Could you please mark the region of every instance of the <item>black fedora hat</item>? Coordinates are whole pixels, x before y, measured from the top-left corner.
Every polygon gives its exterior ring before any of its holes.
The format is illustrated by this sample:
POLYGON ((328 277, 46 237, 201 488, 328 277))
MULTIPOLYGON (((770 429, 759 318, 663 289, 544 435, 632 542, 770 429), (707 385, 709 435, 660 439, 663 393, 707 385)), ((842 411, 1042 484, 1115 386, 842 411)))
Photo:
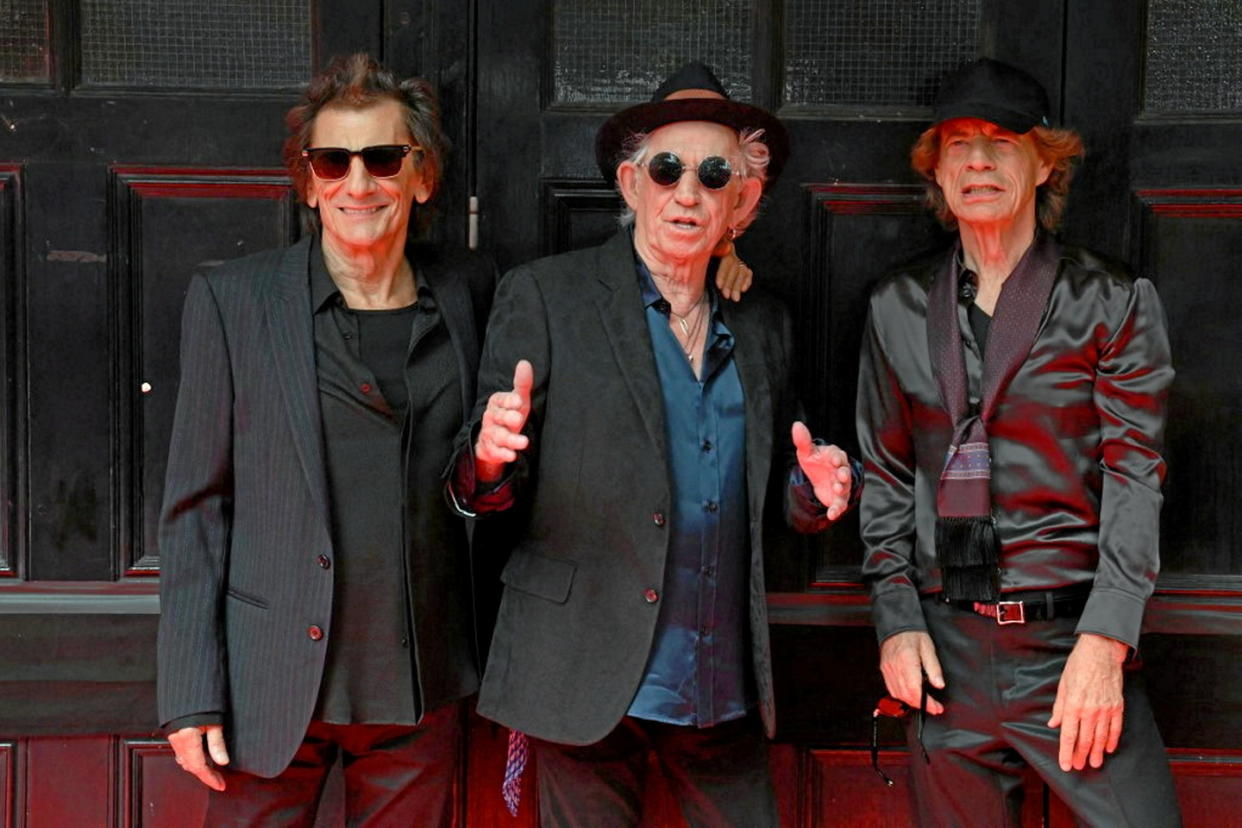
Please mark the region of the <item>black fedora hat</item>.
POLYGON ((600 171, 608 182, 614 182, 617 164, 621 161, 626 142, 635 134, 649 132, 662 126, 681 121, 705 121, 717 123, 739 130, 746 128, 760 129, 764 131, 760 139, 769 147, 770 158, 766 173, 765 189, 777 178, 789 154, 788 134, 777 118, 756 106, 731 100, 719 81, 707 66, 696 61, 685 65, 661 84, 649 102, 630 107, 615 114, 598 130, 596 137, 596 158, 600 171))
POLYGON ((981 58, 952 72, 942 82, 933 107, 933 120, 938 123, 956 118, 977 118, 994 123, 1014 133, 1022 134, 1037 126, 1050 126, 1049 113, 1049 98, 1043 86, 1029 74, 1013 66, 988 58, 981 58))

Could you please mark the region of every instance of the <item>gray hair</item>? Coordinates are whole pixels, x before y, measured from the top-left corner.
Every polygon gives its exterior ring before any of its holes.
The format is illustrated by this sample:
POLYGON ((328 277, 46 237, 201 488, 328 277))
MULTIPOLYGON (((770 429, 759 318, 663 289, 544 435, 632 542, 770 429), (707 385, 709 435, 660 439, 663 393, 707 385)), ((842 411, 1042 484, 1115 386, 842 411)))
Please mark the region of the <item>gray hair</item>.
MULTIPOLYGON (((738 144, 742 159, 742 176, 748 178, 756 178, 761 182, 765 181, 770 158, 770 150, 762 139, 764 129, 744 128, 738 132, 738 144)), ((624 149, 625 156, 620 163, 629 162, 640 166, 650 151, 651 133, 635 133, 626 143, 624 149)), ((621 227, 630 227, 635 222, 635 213, 627 204, 617 218, 621 227)), ((738 222, 737 229, 742 229, 749 225, 758 215, 760 204, 757 202, 751 213, 738 222)))

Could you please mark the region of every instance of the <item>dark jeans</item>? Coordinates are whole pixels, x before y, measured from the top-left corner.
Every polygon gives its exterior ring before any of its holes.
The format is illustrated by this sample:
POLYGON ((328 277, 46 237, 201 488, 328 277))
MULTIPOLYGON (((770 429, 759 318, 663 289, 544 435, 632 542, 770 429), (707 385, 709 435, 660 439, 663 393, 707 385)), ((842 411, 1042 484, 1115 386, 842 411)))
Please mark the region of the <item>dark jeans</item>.
POLYGON ((943 715, 925 717, 922 742, 930 761, 924 762, 912 721, 909 731, 912 772, 921 826, 1018 826, 1022 799, 1022 771, 1029 764, 1073 812, 1081 825, 1155 828, 1180 825, 1179 812, 1167 758, 1136 668, 1127 669, 1124 681, 1124 725, 1117 752, 1105 755, 1103 767, 1063 772, 1058 765, 1059 730, 1047 727, 1065 661, 1076 641, 1076 617, 998 626, 995 620, 927 598, 922 608, 945 675, 946 689, 938 694, 946 706, 943 715))
POLYGON ((320 799, 329 770, 340 755, 344 775, 346 824, 350 826, 450 826, 452 815, 452 797, 461 761, 460 703, 453 703, 426 714, 418 726, 376 725, 336 725, 313 721, 289 768, 275 778, 267 779, 222 768, 227 790, 210 793, 205 825, 211 826, 313 826, 320 799))
POLYGON ((537 763, 541 826, 588 826, 602 828, 610 826, 638 826, 641 821, 649 751, 653 752, 690 826, 740 826, 756 828, 778 825, 778 817, 769 773, 767 745, 757 715, 751 715, 703 729, 626 717, 606 738, 587 746, 572 746, 531 739, 537 763))

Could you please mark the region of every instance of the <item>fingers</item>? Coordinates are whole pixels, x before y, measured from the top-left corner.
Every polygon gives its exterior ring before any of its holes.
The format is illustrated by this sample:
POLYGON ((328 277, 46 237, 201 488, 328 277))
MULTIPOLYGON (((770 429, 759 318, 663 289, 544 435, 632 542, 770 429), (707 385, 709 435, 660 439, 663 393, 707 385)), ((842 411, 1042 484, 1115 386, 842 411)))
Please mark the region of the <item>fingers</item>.
POLYGON ((1058 763, 1062 771, 1068 772, 1073 769, 1073 759, 1076 749, 1079 730, 1079 723, 1077 715, 1072 713, 1064 713, 1060 722, 1060 733, 1058 763))
POLYGON ((495 392, 490 397, 482 418, 479 434, 475 446, 476 462, 488 468, 489 474, 494 473, 496 468, 515 461, 518 453, 529 446, 529 438, 521 432, 530 413, 531 390, 533 386, 533 367, 529 360, 518 360, 515 367, 512 390, 495 392))
POLYGON ((522 406, 525 410, 529 409, 531 393, 531 389, 533 385, 533 366, 528 360, 520 359, 515 367, 513 386, 513 391, 518 397, 522 406))
POLYGON ((206 732, 208 751, 212 761, 219 765, 229 765, 230 759, 226 745, 222 726, 208 726, 206 732))
MULTIPOLYGON (((924 700, 923 685, 925 672, 933 687, 943 690, 944 680, 934 646, 929 635, 924 632, 896 633, 881 644, 881 671, 890 695, 917 709, 924 700)), ((926 712, 932 715, 938 715, 944 711, 943 704, 929 696, 926 700, 926 712)))
POLYGON ((814 448, 812 437, 810 432, 806 425, 800 421, 795 421, 792 426, 791 436, 797 453, 797 457, 800 462, 808 458, 811 454, 814 448))
MULTIPOLYGON (((202 739, 203 729, 198 727, 183 728, 168 736, 168 740, 174 751, 177 763, 182 769, 198 778, 202 783, 215 790, 224 791, 225 783, 222 775, 208 764, 203 748, 202 739)), ((221 745, 224 739, 221 734, 221 745)))
POLYGON ((1102 715, 1096 718, 1088 760, 1092 768, 1100 768, 1104 761, 1105 748, 1109 737, 1109 723, 1110 717, 1102 715))
POLYGON ((1113 713, 1109 718, 1109 722, 1108 733, 1105 748, 1106 753, 1112 754, 1116 751, 1118 746, 1123 727, 1124 717, 1124 709, 1119 709, 1113 713))

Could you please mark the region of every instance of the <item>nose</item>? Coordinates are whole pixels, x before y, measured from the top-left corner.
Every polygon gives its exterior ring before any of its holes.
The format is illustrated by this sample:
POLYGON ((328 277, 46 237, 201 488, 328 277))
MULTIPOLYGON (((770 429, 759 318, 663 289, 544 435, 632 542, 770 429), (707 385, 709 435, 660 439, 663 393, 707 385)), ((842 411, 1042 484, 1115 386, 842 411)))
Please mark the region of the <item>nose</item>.
POLYGON ((345 181, 346 190, 350 193, 366 193, 374 187, 374 180, 366 169, 361 156, 352 156, 349 169, 345 181))
POLYGON ((966 164, 972 169, 986 170, 994 168, 995 161, 992 142, 984 137, 976 137, 968 143, 969 150, 966 164))
POLYGON ((679 204, 690 205, 697 203, 700 197, 700 184, 696 167, 687 166, 684 170, 675 187, 675 198, 679 204))

